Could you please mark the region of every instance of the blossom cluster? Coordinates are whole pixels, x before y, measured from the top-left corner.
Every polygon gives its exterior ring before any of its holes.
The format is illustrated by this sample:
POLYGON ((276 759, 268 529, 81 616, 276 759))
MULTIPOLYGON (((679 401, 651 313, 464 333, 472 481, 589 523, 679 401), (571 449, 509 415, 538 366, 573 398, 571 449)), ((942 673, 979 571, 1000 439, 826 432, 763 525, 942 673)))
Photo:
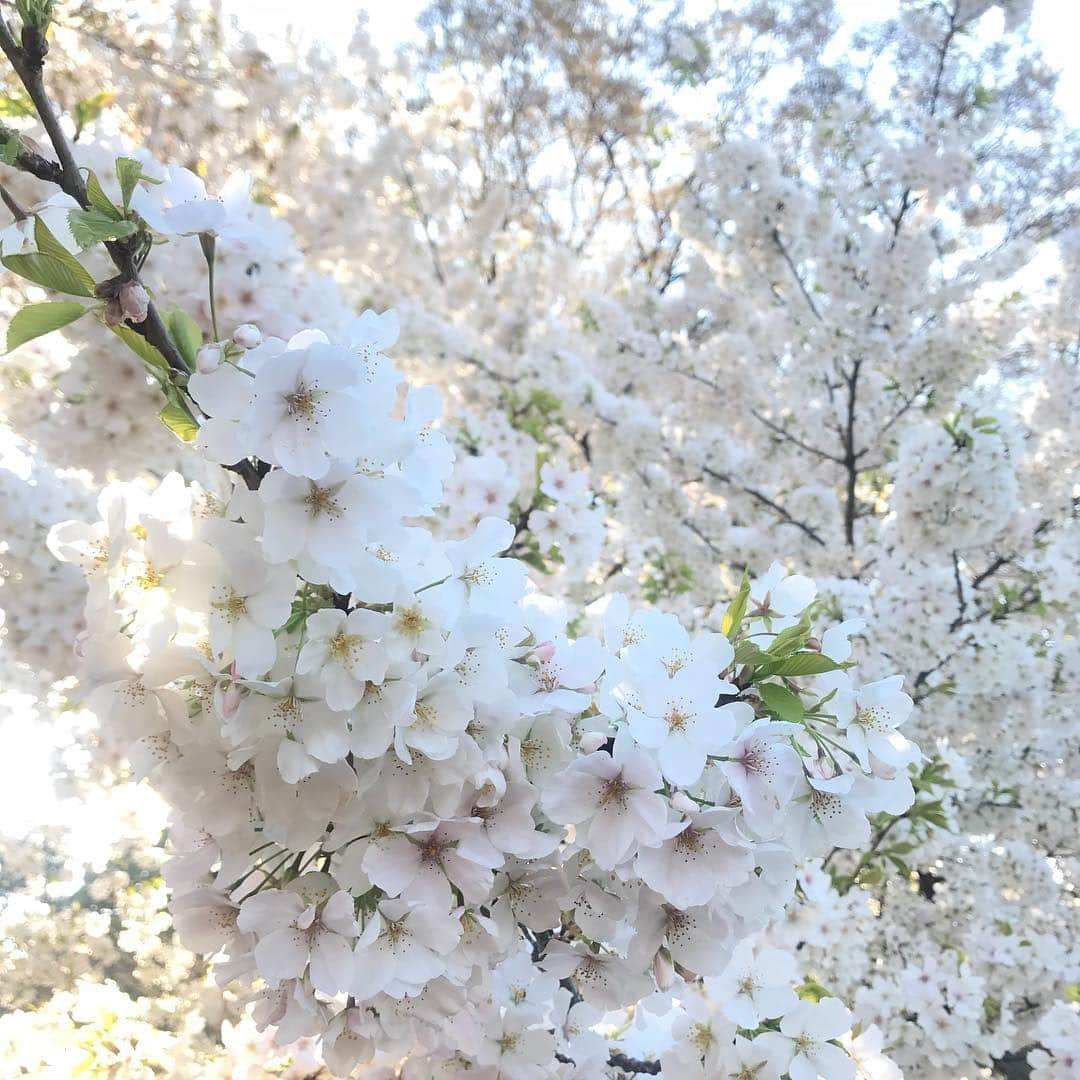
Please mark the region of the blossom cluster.
MULTIPOLYGON (((256 1017, 283 1041, 321 1035, 327 1064, 341 1074, 381 1053, 434 1061, 461 1058, 518 1075, 568 1075, 554 1052, 573 1061, 570 1012, 585 1007, 611 1011, 701 977, 720 976, 793 895, 796 866, 805 858, 869 841, 868 814, 904 812, 914 797, 908 770, 922 755, 898 730, 913 708, 898 676, 860 685, 848 668, 854 621, 812 632, 813 583, 774 564, 765 576, 745 580, 719 628, 688 632, 674 615, 632 607, 617 593, 579 613, 544 596, 509 550, 516 532, 508 520, 487 515, 461 539, 438 539, 429 528, 454 462, 434 390, 407 388, 386 353, 398 336, 395 316, 365 312, 335 341, 313 329, 282 341, 247 325, 200 350, 186 389, 203 414, 195 443, 205 458, 241 474, 207 489, 171 473, 152 492, 120 483, 103 489, 98 524, 61 523, 49 536, 55 554, 82 567, 88 579, 81 675, 90 700, 174 808, 176 856, 166 868, 180 939, 217 959, 219 979, 257 985, 256 1017)), ((765 955, 766 983, 786 990, 734 1015, 743 1039, 771 1021, 746 1053, 767 1055, 775 1074, 850 1076, 854 1066, 833 1042, 851 1026, 841 1003, 798 1004, 790 963, 765 955)), ((216 201, 176 172, 139 202, 158 232, 224 228, 216 201)), ((565 466, 542 465, 538 489, 554 506, 581 507, 589 493, 565 466)))

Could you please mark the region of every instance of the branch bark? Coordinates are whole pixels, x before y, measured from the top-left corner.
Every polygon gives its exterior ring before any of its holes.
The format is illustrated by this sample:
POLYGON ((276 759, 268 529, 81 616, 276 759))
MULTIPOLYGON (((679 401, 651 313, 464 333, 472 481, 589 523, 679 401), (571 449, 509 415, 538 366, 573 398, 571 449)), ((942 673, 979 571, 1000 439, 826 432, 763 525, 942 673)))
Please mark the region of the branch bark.
MULTIPOLYGON (((44 50, 31 51, 17 42, 6 20, 0 15, 0 46, 23 85, 48 135, 60 164, 50 162, 36 154, 22 153, 16 158, 16 166, 40 178, 56 183, 85 210, 90 208, 86 186, 69 142, 61 126, 44 86, 44 50)), ((151 301, 145 321, 131 326, 162 354, 171 369, 186 376, 189 371, 155 306, 151 301)), ((134 252, 128 241, 117 241, 105 244, 110 256, 125 281, 140 282, 134 252)))

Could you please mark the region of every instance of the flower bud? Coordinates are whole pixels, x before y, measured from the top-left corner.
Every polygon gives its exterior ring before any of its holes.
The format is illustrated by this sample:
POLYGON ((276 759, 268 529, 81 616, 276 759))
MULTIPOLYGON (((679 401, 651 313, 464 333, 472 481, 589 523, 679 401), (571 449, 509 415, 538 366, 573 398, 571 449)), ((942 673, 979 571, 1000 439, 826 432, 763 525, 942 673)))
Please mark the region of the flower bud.
POLYGON ((210 374, 218 368, 222 359, 222 349, 216 345, 205 345, 199 349, 196 358, 196 367, 199 373, 210 374))
POLYGON ((537 645, 534 651, 535 657, 542 663, 550 661, 555 654, 555 645, 550 641, 544 641, 537 645))
POLYGON ((121 285, 118 294, 119 308, 123 318, 134 323, 141 323, 147 318, 149 302, 149 295, 141 283, 134 281, 128 281, 121 285))
POLYGON ((253 324, 247 323, 239 326, 233 331, 232 338, 233 343, 239 347, 245 349, 252 349, 258 346, 262 340, 261 331, 253 324))
POLYGON ((583 752, 587 754, 592 753, 600 749, 607 741, 607 736, 601 732, 586 732, 581 736, 580 745, 583 752))
POLYGON ((673 809, 680 813, 689 815, 695 813, 698 809, 697 805, 685 792, 679 791, 671 797, 670 802, 673 809))
POLYGON ((656 953, 653 964, 653 972, 657 985, 661 992, 669 990, 675 982, 675 972, 670 956, 664 948, 656 953))

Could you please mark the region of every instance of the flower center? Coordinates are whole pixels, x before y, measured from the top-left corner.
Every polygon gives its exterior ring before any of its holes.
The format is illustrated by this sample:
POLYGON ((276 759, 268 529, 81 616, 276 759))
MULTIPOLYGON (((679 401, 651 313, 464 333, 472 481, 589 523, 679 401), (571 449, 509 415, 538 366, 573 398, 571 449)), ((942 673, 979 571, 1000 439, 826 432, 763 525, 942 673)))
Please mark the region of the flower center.
POLYGON ((341 664, 348 665, 354 663, 363 639, 358 635, 352 635, 341 629, 330 642, 329 650, 332 657, 341 664))
POLYGON ((297 385, 295 390, 291 394, 285 395, 286 410, 289 415, 295 417, 309 419, 315 415, 317 402, 314 383, 310 387, 301 381, 297 385))
POLYGON ((335 501, 332 489, 313 486, 305 501, 312 519, 322 516, 337 517, 341 514, 340 508, 335 501))
POLYGON ((213 608, 221 611, 230 622, 237 622, 242 615, 246 614, 246 597, 237 593, 230 587, 226 598, 221 601, 216 601, 211 604, 213 608))

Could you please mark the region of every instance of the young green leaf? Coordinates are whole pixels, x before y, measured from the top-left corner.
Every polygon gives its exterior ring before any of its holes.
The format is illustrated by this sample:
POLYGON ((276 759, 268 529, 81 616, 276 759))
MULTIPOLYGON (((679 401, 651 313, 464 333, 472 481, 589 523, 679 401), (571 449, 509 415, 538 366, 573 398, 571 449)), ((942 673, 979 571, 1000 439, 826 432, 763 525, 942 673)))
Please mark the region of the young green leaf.
POLYGON ((87 175, 86 185, 88 198, 93 208, 100 213, 105 215, 115 222, 121 220, 122 215, 104 191, 96 174, 91 169, 87 175))
POLYGON ((809 617, 805 614, 798 623, 779 632, 770 644, 767 650, 772 657, 781 658, 796 652, 809 640, 811 629, 809 617))
POLYGON ((120 239, 131 235, 138 229, 134 222, 112 217, 102 211, 74 209, 69 212, 68 221, 72 234, 81 247, 85 249, 101 242, 120 239))
POLYGON ((160 182, 144 175, 142 169, 142 163, 135 159, 126 157, 118 157, 115 164, 117 176, 121 186, 123 206, 125 210, 130 209, 130 200, 136 186, 140 180, 155 184, 160 182))
POLYGON ((168 381, 169 376, 169 365, 159 350, 129 326, 122 324, 109 327, 146 365, 152 375, 160 380, 168 381))
POLYGON ((733 641, 738 632, 747 607, 750 591, 750 581, 748 575, 744 572, 739 591, 729 605, 723 618, 721 630, 729 639, 733 641))
POLYGON ((813 652, 803 652, 763 665, 759 673, 761 677, 776 675, 787 677, 796 677, 821 674, 841 669, 842 665, 821 653, 813 652))
POLYGON ((194 371, 196 356, 203 343, 203 333, 197 323, 182 309, 175 308, 166 317, 166 323, 171 336, 189 369, 194 371))
POLYGON ((116 93, 109 91, 102 91, 92 96, 76 102, 73 109, 73 117, 76 128, 76 138, 86 125, 99 117, 104 109, 115 101, 116 93))
POLYGON ((805 710, 799 697, 779 684, 767 683, 759 685, 757 689, 770 712, 774 714, 780 720, 797 723, 805 717, 805 710))
POLYGON ((166 426, 184 442, 193 442, 198 433, 199 426, 182 395, 175 385, 170 382, 164 382, 163 387, 167 400, 166 406, 160 411, 159 416, 166 426))
POLYGON ((49 333, 73 322, 86 313, 90 309, 72 300, 31 304, 24 307, 12 318, 7 331, 7 351, 10 352, 26 342, 49 333))
POLYGON ((93 297, 92 287, 88 287, 80 275, 71 268, 69 264, 54 257, 37 252, 4 257, 1 261, 6 268, 21 277, 54 291, 76 296, 93 297))

